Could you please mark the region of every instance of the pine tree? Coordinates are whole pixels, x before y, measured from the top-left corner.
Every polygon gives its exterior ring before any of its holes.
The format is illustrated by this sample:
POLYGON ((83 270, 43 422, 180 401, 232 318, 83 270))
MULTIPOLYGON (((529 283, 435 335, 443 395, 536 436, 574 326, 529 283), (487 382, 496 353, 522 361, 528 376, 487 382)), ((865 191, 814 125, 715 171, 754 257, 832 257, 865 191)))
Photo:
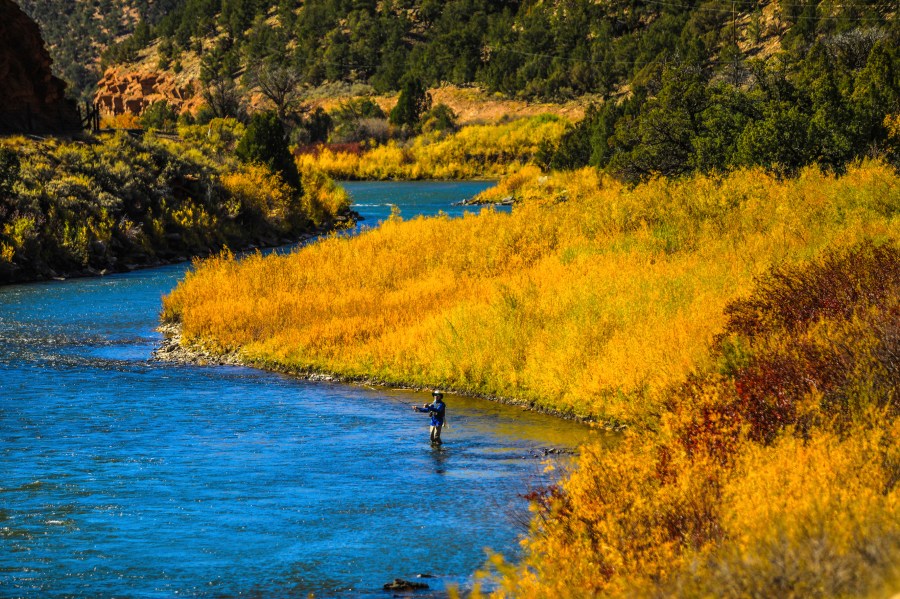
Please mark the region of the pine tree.
POLYGON ((414 127, 419 123, 420 117, 431 107, 431 97, 426 90, 422 80, 416 77, 408 76, 404 79, 397 104, 390 112, 390 122, 395 125, 414 127))
POLYGON ((282 123, 275 112, 258 112, 253 115, 242 138, 236 148, 236 154, 242 161, 265 164, 273 171, 281 174, 285 182, 301 193, 301 185, 297 168, 289 149, 282 123))

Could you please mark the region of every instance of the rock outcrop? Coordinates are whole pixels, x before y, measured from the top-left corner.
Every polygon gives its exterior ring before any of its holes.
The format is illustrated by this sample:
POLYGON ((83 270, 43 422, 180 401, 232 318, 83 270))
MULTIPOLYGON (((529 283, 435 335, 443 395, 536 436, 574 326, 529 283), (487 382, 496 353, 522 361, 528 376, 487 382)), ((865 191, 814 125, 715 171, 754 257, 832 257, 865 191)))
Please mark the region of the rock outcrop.
POLYGON ((0 134, 21 133, 52 133, 73 132, 81 129, 81 119, 75 103, 64 96, 66 84, 51 74, 51 59, 42 39, 38 25, 30 18, 11 0, 0 0, 0 134))
POLYGON ((178 113, 195 110, 201 101, 193 85, 179 86, 169 73, 130 71, 110 67, 98 84, 98 90, 95 95, 95 101, 102 113, 113 115, 129 114, 140 115, 148 107, 156 102, 164 100, 178 113))

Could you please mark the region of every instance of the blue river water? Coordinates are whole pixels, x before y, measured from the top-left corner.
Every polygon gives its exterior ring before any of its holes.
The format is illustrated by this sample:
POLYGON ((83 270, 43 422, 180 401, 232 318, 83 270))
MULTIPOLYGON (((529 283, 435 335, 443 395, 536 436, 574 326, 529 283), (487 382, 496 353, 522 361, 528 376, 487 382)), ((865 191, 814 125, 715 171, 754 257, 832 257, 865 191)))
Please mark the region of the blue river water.
MULTIPOLYGON (((522 495, 548 482, 542 449, 574 446, 592 434, 585 426, 477 399, 449 396, 445 446, 433 450, 427 441, 427 417, 409 408, 428 399, 426 393, 308 382, 246 368, 185 366, 151 362, 161 297, 175 286, 188 265, 176 265, 100 278, 0 287, 0 597, 56 598, 61 597, 385 597, 380 586, 398 576, 409 580, 426 573, 431 589, 416 596, 442 596, 448 584, 470 587, 473 573, 486 562, 485 547, 515 558, 528 512, 522 495)), ((464 209, 449 204, 483 190, 487 183, 347 183, 366 226, 375 226, 396 204, 405 218, 442 211, 455 216, 464 209)))

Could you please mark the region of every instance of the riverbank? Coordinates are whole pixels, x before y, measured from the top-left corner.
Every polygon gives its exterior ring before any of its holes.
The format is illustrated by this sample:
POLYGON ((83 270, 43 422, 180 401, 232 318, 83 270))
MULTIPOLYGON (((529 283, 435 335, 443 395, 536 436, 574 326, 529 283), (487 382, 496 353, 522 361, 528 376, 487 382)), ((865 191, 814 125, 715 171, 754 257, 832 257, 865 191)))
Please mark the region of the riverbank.
POLYGON ((148 133, 136 137, 123 133, 66 140, 16 137, 0 141, 0 245, 0 284, 99 275, 180 262, 214 254, 226 247, 237 250, 283 245, 336 229, 352 226, 355 219, 345 192, 324 174, 308 168, 301 173, 297 190, 265 166, 239 163, 230 153, 242 133, 237 123, 226 135, 213 136, 212 125, 201 133, 185 129, 193 138, 172 139, 148 133))
MULTIPOLYGON (((99 264, 100 270, 93 266, 72 270, 63 270, 59 272, 46 265, 39 266, 36 273, 15 273, 19 278, 10 278, 0 283, 0 285, 47 281, 48 280, 62 281, 72 279, 98 277, 155 268, 205 259, 225 250, 224 246, 223 247, 199 248, 192 252, 182 253, 171 258, 161 258, 150 255, 131 255, 135 262, 125 262, 114 256, 110 256, 110 261, 105 264, 99 264)), ((351 227, 358 222, 355 213, 351 211, 344 215, 338 216, 333 223, 327 223, 293 237, 283 237, 277 240, 260 238, 254 239, 247 245, 237 244, 233 250, 237 252, 271 249, 293 244, 303 244, 328 233, 351 227)))
MULTIPOLYGON (((245 358, 239 350, 223 352, 208 349, 198 342, 184 343, 182 327, 177 323, 163 323, 156 329, 164 336, 152 353, 150 360, 175 364, 205 366, 241 366, 260 369, 286 375, 303 380, 395 389, 425 391, 438 387, 446 392, 499 403, 524 409, 566 420, 571 420, 593 425, 602 430, 620 433, 628 429, 627 425, 618 423, 599 423, 590 419, 577 417, 572 414, 550 409, 532 403, 519 401, 514 398, 474 393, 468 390, 443 387, 436 385, 422 385, 379 379, 364 375, 356 376, 348 376, 335 372, 301 370, 277 364, 261 363, 245 358)), ((556 450, 551 453, 569 453, 561 450, 556 450)))
POLYGON ((809 169, 801 178, 781 181, 761 171, 738 172, 723 178, 697 177, 682 181, 655 181, 630 189, 591 170, 537 176, 523 184, 533 199, 521 202, 511 214, 489 211, 461 219, 391 219, 378 228, 349 239, 325 239, 289 256, 249 257, 241 262, 217 256, 201 264, 164 302, 164 321, 182 323, 187 340, 198 340, 214 351, 238 348, 253 362, 301 371, 338 373, 347 378, 367 376, 387 382, 448 387, 480 395, 518 398, 522 402, 578 417, 616 423, 644 421, 658 411, 661 393, 697 369, 712 365, 708 348, 724 322, 723 309, 776 260, 790 263, 817 253, 838 239, 845 243, 886 232, 892 225, 884 206, 895 200, 897 177, 889 167, 866 165, 838 178, 809 169), (221 298, 218 289, 230 289, 228 298, 221 298))

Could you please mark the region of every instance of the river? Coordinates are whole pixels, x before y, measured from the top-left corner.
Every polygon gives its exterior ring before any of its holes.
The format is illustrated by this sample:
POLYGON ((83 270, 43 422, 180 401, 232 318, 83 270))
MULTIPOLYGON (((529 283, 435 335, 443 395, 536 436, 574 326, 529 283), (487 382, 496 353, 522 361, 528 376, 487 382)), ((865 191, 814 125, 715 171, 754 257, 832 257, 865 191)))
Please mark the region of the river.
MULTIPOLYGON (((384 597, 383 583, 430 573, 428 594, 441 595, 448 584, 470 587, 473 572, 485 563, 487 547, 514 558, 529 513, 522 495, 550 481, 539 456, 546 447, 573 447, 591 434, 585 426, 477 399, 449 396, 445 446, 435 450, 427 443, 427 417, 409 408, 428 399, 425 393, 303 381, 246 368, 169 365, 148 360, 160 337, 156 330, 161 296, 178 284, 186 264, 97 278, 0 287, 0 597, 308 597, 384 597)), ((375 226, 396 204, 404 218, 443 211, 454 217, 464 210, 449 204, 479 192, 487 183, 347 183, 365 226, 375 226)))

